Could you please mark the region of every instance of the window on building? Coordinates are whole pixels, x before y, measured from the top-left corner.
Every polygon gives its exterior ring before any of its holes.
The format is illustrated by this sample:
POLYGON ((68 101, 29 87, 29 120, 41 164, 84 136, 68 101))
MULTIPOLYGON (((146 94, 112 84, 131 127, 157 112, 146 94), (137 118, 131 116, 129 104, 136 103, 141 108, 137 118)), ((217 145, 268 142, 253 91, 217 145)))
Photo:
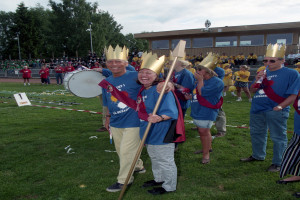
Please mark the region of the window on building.
POLYGON ((245 36, 240 36, 240 46, 259 46, 264 44, 264 35, 249 35, 245 36))
POLYGON ((284 34, 268 34, 267 37, 267 44, 277 44, 275 43, 284 44, 292 44, 293 37, 293 33, 288 33, 284 34))
POLYGON ((191 40, 189 39, 175 39, 171 41, 172 49, 176 49, 175 48, 179 42, 181 40, 182 40, 186 41, 186 45, 185 48, 191 48, 191 40))
POLYGON ((237 36, 231 36, 227 37, 216 37, 216 42, 215 46, 218 47, 222 47, 237 46, 237 36))
POLYGON ((200 48, 209 47, 213 47, 213 38, 194 38, 193 41, 193 48, 200 48))
POLYGON ((169 40, 154 40, 156 41, 152 41, 152 50, 163 49, 169 49, 169 40))

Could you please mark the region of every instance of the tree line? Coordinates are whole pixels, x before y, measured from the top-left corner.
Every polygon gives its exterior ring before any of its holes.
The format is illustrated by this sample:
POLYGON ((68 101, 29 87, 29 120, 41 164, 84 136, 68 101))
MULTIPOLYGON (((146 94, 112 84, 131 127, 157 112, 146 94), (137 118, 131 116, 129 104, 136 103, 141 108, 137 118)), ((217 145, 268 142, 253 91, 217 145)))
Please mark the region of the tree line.
POLYGON ((90 34, 91 32, 93 50, 96 54, 101 55, 105 47, 109 45, 115 46, 116 44, 125 45, 132 51, 144 51, 148 50, 148 42, 145 40, 135 39, 132 34, 123 35, 121 31, 123 27, 115 21, 113 16, 106 11, 99 9, 98 3, 90 3, 85 0, 62 0, 58 4, 52 0, 49 0, 50 9, 46 9, 39 4, 31 8, 26 7, 23 2, 19 4, 15 12, 8 12, 0 11, 0 59, 19 59, 19 46, 20 48, 20 54, 22 59, 68 57, 85 57, 91 49, 91 41, 90 34), (92 30, 89 30, 90 26, 92 30))

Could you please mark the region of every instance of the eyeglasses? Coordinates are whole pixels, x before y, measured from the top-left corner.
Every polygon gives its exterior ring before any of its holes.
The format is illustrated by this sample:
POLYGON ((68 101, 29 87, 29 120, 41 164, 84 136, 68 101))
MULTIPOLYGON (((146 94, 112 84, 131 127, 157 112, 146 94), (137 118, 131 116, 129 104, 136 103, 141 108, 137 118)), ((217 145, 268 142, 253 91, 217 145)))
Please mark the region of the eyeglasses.
POLYGON ((269 63, 274 63, 278 60, 263 60, 264 64, 265 63, 271 62, 269 63))

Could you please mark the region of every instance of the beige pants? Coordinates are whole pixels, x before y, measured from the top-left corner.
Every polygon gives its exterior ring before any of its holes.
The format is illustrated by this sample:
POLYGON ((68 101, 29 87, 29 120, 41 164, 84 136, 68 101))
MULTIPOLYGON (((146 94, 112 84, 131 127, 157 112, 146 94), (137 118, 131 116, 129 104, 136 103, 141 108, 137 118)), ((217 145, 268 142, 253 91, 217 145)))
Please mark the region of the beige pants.
MULTIPOLYGON (((120 163, 119 175, 117 176, 118 183, 124 184, 131 167, 133 161, 139 146, 141 139, 140 141, 139 131, 139 127, 131 128, 120 128, 110 127, 111 134, 112 134, 116 150, 119 157, 120 163)), ((135 167, 136 170, 139 170, 143 168, 143 161, 139 158, 135 167)), ((132 175, 131 177, 128 183, 129 183, 133 182, 134 178, 132 175)))

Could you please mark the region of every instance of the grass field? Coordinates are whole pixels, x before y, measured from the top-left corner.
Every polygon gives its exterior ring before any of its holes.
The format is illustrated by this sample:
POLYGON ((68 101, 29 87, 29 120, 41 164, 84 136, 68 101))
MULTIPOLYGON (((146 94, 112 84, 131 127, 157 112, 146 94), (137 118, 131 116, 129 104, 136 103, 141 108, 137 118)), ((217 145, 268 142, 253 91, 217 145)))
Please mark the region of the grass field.
MULTIPOLYGON (((28 199, 51 200, 104 200, 117 199, 120 193, 109 193, 104 190, 116 181, 119 166, 117 155, 114 151, 114 146, 110 142, 108 132, 99 133, 95 131, 101 126, 101 115, 82 112, 28 106, 18 107, 13 97, 13 93, 25 92, 30 99, 32 104, 101 112, 101 108, 98 98, 85 99, 76 97, 62 90, 64 86, 34 84, 24 87, 22 83, 0 83, 0 200, 23 200, 28 199), (96 135, 98 138, 89 138, 96 135)), ((192 152, 201 148, 200 141, 190 122, 191 118, 186 116, 186 127, 187 141, 179 146, 179 151, 175 154, 178 171, 178 191, 160 196, 153 196, 139 186, 144 182, 152 179, 151 162, 144 148, 141 156, 148 171, 144 174, 137 174, 133 185, 128 188, 123 199, 134 200, 161 199, 191 200, 208 199, 236 200, 245 199, 279 200, 294 199, 293 193, 300 190, 299 184, 279 185, 274 182, 280 178, 278 173, 266 172, 267 167, 271 164, 272 154, 272 142, 268 141, 267 156, 265 162, 241 163, 238 159, 252 155, 249 129, 228 127, 227 136, 213 140, 213 152, 211 156, 211 164, 201 165, 201 155, 196 155, 192 152)), ((234 97, 226 96, 224 100, 224 107, 227 117, 227 125, 249 127, 249 115, 250 105, 249 101, 236 102, 234 97)), ((291 139, 293 128, 292 110, 288 124, 288 135, 291 139)), ((217 133, 213 126, 212 133, 217 133)))

